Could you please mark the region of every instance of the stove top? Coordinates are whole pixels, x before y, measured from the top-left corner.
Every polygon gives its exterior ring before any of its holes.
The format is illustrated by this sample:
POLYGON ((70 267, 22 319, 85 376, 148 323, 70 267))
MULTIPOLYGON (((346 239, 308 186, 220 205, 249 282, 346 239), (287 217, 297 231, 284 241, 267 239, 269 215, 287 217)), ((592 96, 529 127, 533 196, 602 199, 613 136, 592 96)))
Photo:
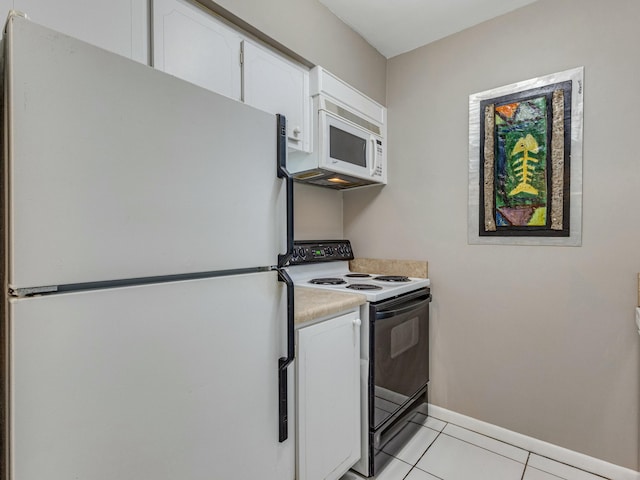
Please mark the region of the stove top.
POLYGON ((402 282, 380 280, 381 275, 369 274, 359 274, 353 277, 353 272, 350 272, 348 262, 334 262, 323 264, 317 264, 296 265, 287 267, 288 272, 296 286, 326 289, 337 291, 364 294, 369 302, 377 302, 419 289, 430 285, 430 279, 405 277, 402 282))
POLYGON ((340 241, 308 242, 295 242, 295 249, 296 255, 287 270, 295 285, 306 287, 326 289, 348 293, 358 293, 364 295, 369 302, 377 302, 416 290, 430 285, 429 279, 390 275, 382 275, 359 272, 350 272, 348 260, 353 258, 350 242, 345 240, 340 241))

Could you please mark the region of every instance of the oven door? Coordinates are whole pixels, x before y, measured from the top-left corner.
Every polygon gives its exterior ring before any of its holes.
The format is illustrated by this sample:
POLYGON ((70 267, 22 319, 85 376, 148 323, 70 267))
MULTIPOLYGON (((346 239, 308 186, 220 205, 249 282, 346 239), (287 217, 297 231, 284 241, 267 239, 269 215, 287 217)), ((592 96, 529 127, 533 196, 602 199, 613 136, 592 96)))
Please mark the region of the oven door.
POLYGON ((375 430, 395 420, 425 388, 429 379, 429 304, 431 297, 429 289, 422 289, 392 300, 371 304, 370 321, 370 409, 370 427, 375 430))

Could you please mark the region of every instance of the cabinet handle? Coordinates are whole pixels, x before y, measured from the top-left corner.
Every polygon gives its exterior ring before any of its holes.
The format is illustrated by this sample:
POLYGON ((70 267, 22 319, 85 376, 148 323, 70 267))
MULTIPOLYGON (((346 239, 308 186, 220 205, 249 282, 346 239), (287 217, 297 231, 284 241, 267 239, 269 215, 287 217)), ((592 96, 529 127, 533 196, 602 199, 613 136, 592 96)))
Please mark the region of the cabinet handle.
POLYGON ((361 319, 357 318, 353 320, 353 325, 357 327, 360 327, 362 322, 361 323, 361 319))
POLYGON ((294 141, 300 141, 300 139, 299 137, 301 133, 301 129, 299 127, 295 127, 292 131, 292 135, 288 135, 288 139, 294 141))

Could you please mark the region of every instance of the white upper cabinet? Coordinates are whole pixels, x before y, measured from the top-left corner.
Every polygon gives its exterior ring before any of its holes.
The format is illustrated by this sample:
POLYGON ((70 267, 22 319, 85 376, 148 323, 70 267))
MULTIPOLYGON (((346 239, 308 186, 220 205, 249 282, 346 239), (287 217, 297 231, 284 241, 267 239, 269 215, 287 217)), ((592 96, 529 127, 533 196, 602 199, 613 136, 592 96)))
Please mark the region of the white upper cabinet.
POLYGON ((153 0, 153 64, 155 68, 236 100, 241 100, 241 49, 242 37, 235 31, 216 19, 205 10, 185 0, 153 0))
POLYGON ((244 101, 248 104, 265 111, 274 114, 279 113, 285 115, 287 120, 287 132, 289 148, 306 152, 310 151, 310 116, 309 73, 307 69, 249 41, 244 40, 243 45, 243 85, 244 101))
POLYGON ((81 0, 14 0, 13 8, 26 14, 29 19, 44 26, 146 64, 148 63, 148 0, 111 0, 107 2, 100 2, 81 0))
POLYGON ((259 45, 240 32, 230 27, 207 10, 187 0, 153 0, 152 13, 153 23, 152 46, 154 67, 215 92, 246 103, 271 114, 284 114, 287 119, 288 146, 292 150, 311 152, 311 99, 309 93, 309 70, 266 48, 259 45))

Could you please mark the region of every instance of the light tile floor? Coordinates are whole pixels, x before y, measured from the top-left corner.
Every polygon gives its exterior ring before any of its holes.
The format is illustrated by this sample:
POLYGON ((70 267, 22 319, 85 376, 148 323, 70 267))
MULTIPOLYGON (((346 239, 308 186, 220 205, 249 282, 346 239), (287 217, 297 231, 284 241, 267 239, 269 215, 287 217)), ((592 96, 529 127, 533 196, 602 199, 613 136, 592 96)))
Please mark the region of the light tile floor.
MULTIPOLYGON (((557 462, 505 443, 432 417, 423 417, 418 419, 422 427, 375 478, 377 480, 607 480, 602 477, 562 463, 557 462)), ((361 480, 361 477, 349 471, 341 480, 361 480)))

